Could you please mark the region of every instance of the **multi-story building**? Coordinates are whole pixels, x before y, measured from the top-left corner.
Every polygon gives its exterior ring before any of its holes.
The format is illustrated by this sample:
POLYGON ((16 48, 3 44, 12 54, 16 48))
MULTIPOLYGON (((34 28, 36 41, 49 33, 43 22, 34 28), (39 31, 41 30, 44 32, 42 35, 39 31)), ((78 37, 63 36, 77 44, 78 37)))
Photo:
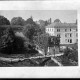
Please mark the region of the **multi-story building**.
POLYGON ((77 24, 75 23, 64 23, 58 22, 54 22, 49 25, 45 27, 47 28, 45 29, 47 34, 48 32, 50 36, 56 36, 60 37, 60 44, 73 44, 78 42, 78 35, 77 24))

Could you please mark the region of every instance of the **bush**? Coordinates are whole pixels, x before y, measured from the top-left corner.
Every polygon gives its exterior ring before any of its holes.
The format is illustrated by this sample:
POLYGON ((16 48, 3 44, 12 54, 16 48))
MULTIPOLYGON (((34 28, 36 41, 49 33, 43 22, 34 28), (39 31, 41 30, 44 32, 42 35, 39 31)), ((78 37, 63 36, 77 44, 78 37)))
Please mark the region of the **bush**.
POLYGON ((64 55, 62 57, 62 62, 67 64, 70 63, 70 60, 78 62, 78 51, 76 49, 72 49, 72 50, 67 47, 64 51, 64 55))
POLYGON ((26 53, 30 53, 35 54, 33 53, 37 53, 39 52, 35 50, 35 46, 29 43, 29 42, 26 37, 26 41, 25 38, 22 37, 17 35, 17 37, 15 34, 12 28, 8 28, 4 31, 4 35, 1 37, 0 44, 0 52, 7 54, 15 54, 13 53, 19 54, 17 53, 21 54, 20 53, 22 54, 26 52, 26 53), (26 42, 27 40, 27 44, 26 42))
POLYGON ((22 37, 16 36, 15 35, 12 29, 13 28, 8 28, 6 29, 8 30, 4 31, 4 35, 1 37, 0 44, 0 52, 8 54, 11 54, 17 52, 15 53, 22 51, 24 47, 24 39, 22 37))
POLYGON ((70 59, 74 61, 78 62, 78 51, 75 49, 74 49, 69 56, 69 60, 70 59))
POLYGON ((10 25, 10 21, 5 17, 0 15, 0 25, 10 25))
POLYGON ((11 25, 19 25, 23 26, 25 24, 25 20, 21 17, 13 17, 11 21, 11 25))

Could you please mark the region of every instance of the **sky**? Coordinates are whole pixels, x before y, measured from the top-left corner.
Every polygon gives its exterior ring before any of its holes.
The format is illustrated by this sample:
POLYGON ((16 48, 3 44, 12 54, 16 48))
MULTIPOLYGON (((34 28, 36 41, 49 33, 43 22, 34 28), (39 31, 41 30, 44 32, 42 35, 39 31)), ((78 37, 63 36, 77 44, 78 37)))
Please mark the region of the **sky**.
POLYGON ((50 17, 52 20, 53 23, 55 19, 60 19, 60 21, 64 23, 64 22, 69 23, 75 23, 77 18, 77 11, 75 10, 0 10, 0 15, 1 15, 5 17, 11 21, 12 18, 15 17, 21 17, 25 20, 31 17, 32 16, 34 21, 43 20, 48 20, 50 17))

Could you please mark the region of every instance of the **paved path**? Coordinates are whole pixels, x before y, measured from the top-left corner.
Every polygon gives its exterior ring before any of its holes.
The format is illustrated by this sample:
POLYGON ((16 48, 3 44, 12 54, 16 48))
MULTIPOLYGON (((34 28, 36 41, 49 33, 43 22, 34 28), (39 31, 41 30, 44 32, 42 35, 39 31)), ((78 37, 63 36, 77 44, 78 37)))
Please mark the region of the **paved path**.
MULTIPOLYGON (((44 55, 42 56, 33 57, 25 58, 8 58, 0 57, 1 62, 2 61, 11 62, 15 62, 22 61, 28 59, 35 59, 40 58, 51 57, 55 57, 53 56, 55 55, 45 55, 47 56, 44 55)), ((64 55, 62 54, 56 54, 55 56, 59 56, 64 55)))
POLYGON ((63 66, 58 60, 52 57, 51 56, 51 60, 52 60, 57 64, 60 66, 63 66))
MULTIPOLYGON (((47 55, 46 57, 50 57, 49 56, 51 57, 51 61, 52 60, 57 64, 60 66, 64 66, 56 59, 52 57, 54 57, 54 55, 47 55)), ((58 53, 60 54, 55 54, 55 57, 63 55, 65 53, 58 53)), ((42 51, 38 50, 40 54, 43 54, 41 55, 45 56, 42 51)))
POLYGON ((55 55, 55 57, 63 55, 63 53, 56 54, 54 55, 55 54, 51 55, 47 55, 45 56, 42 51, 39 50, 39 53, 43 55, 41 56, 34 57, 24 58, 8 58, 0 57, 1 62, 2 61, 9 62, 14 62, 23 61, 27 59, 35 59, 40 58, 51 57, 51 61, 52 60, 60 66, 63 66, 58 60, 54 58, 55 55))

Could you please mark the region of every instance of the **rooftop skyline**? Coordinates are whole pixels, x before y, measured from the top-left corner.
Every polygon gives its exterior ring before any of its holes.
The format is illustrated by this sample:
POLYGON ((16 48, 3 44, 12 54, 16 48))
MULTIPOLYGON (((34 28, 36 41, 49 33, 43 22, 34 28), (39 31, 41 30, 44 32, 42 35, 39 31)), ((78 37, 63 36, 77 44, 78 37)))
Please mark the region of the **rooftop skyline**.
POLYGON ((0 15, 1 15, 7 18, 11 21, 12 18, 15 17, 21 17, 25 20, 31 17, 32 16, 34 21, 44 20, 48 20, 50 17, 52 19, 52 23, 55 19, 60 19, 60 21, 64 23, 64 22, 69 23, 75 23, 77 18, 77 11, 75 10, 0 10, 0 15))

